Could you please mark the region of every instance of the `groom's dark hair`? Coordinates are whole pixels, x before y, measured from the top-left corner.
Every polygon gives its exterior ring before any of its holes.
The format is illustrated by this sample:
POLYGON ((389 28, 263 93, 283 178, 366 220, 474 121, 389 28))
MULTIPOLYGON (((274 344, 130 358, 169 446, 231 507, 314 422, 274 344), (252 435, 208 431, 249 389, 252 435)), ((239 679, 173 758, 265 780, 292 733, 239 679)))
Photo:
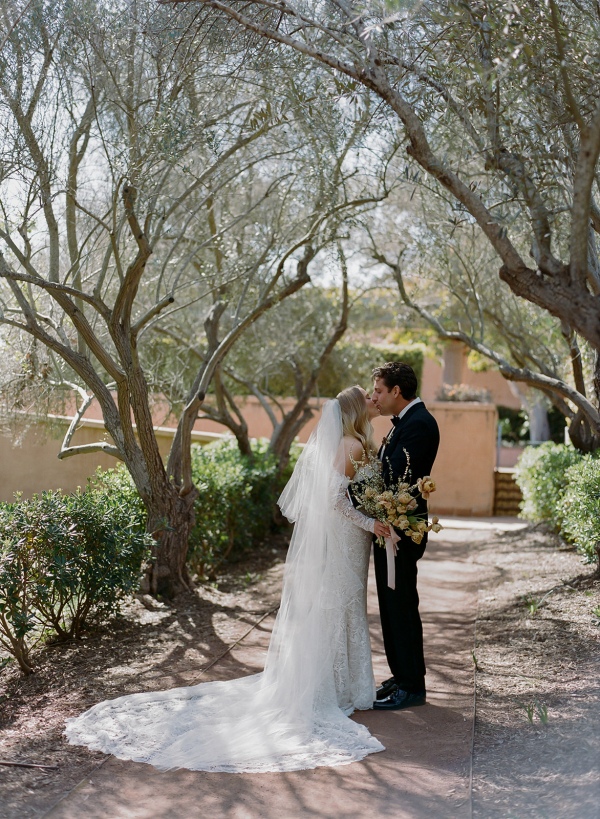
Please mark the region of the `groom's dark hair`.
POLYGON ((399 387, 402 397, 406 400, 411 400, 415 398, 418 384, 416 376, 411 366, 402 362, 388 362, 383 365, 375 368, 372 373, 372 380, 381 379, 390 391, 395 385, 399 387))

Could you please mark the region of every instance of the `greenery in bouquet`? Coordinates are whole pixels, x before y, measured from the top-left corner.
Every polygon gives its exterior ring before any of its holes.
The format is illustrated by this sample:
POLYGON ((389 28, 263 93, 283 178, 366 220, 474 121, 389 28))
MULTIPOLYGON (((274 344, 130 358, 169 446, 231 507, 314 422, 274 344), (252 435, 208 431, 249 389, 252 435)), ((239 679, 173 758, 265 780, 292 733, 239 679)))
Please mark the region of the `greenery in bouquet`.
MULTIPOLYGON (((427 515, 418 511, 418 500, 421 496, 425 501, 436 488, 433 478, 428 476, 418 479, 414 485, 410 484, 410 459, 408 453, 404 450, 407 460, 407 465, 404 475, 390 487, 386 487, 379 459, 373 455, 369 455, 359 464, 353 461, 356 471, 355 477, 350 483, 350 489, 360 508, 365 514, 402 532, 417 544, 421 543, 424 534, 430 531, 438 532, 442 529, 437 516, 433 516, 430 523, 427 519, 427 515)), ((379 545, 384 545, 384 538, 377 538, 379 545)))

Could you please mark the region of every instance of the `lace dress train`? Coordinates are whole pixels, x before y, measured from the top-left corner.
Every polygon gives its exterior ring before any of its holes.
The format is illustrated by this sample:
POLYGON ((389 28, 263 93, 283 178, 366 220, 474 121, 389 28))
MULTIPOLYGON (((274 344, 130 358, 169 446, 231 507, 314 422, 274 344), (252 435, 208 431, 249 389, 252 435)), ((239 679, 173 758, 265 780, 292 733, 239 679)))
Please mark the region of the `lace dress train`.
MULTIPOLYGON (((318 448, 312 462, 308 443, 301 468, 310 468, 308 488, 311 514, 285 512, 296 523, 285 568, 282 599, 269 647, 264 671, 244 678, 206 683, 165 691, 141 693, 102 702, 68 723, 65 732, 70 743, 82 745, 125 759, 149 763, 162 770, 182 767, 192 770, 239 772, 288 771, 352 763, 385 748, 366 728, 347 717, 356 709, 371 708, 375 696, 366 608, 367 573, 373 522, 354 509, 346 493, 347 480, 330 469, 324 471, 318 448), (318 505, 324 495, 327 514, 318 505)), ((333 463, 333 454, 324 464, 333 463)))

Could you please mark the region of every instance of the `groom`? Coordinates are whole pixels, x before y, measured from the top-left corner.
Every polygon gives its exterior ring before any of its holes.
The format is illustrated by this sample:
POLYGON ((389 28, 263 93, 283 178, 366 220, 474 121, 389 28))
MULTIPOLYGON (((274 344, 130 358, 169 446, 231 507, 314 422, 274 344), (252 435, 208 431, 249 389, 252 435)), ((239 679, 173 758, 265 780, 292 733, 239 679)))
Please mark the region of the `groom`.
MULTIPOLYGON (((419 602, 417 590, 417 561, 424 555, 427 539, 426 533, 420 544, 416 544, 400 530, 395 530, 400 537, 395 558, 395 590, 388 586, 386 550, 376 545, 374 550, 376 579, 384 644, 387 660, 393 676, 377 689, 377 699, 373 707, 380 710, 397 710, 424 704, 426 700, 422 626, 418 608, 419 602)), ((420 478, 430 475, 439 445, 439 432, 437 423, 417 394, 417 380, 413 369, 405 363, 391 362, 374 369, 371 399, 383 416, 392 416, 393 427, 384 440, 378 454, 383 464, 383 475, 386 486, 390 487, 403 477, 407 468, 407 453, 410 460, 410 471, 406 478, 412 485, 420 478)), ((427 502, 420 497, 416 512, 427 516, 427 502)))

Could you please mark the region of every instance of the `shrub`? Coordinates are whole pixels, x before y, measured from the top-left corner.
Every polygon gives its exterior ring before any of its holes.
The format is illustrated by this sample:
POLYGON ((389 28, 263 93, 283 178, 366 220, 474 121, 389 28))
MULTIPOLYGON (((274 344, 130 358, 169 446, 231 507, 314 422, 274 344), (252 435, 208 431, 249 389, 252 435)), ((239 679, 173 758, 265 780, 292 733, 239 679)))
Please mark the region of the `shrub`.
POLYGON ((585 455, 567 470, 567 486, 564 496, 564 515, 562 532, 566 540, 575 544, 587 563, 599 562, 600 554, 600 487, 600 460, 595 455, 585 455))
POLYGON ((548 442, 536 447, 527 447, 520 458, 515 471, 515 478, 524 497, 521 507, 521 516, 535 522, 548 521, 557 532, 561 529, 565 511, 564 495, 568 482, 568 469, 582 460, 582 454, 570 446, 548 442))
POLYGON ((214 444, 192 447, 192 468, 194 481, 200 492, 195 504, 196 522, 191 535, 188 559, 193 570, 202 577, 213 576, 218 565, 232 555, 233 551, 249 549, 258 540, 266 535, 273 525, 273 508, 279 492, 293 466, 294 456, 284 476, 278 476, 277 460, 268 453, 266 440, 254 445, 252 457, 242 455, 233 439, 225 439, 214 444))
POLYGON ((121 469, 103 473, 99 470, 84 491, 63 495, 59 492, 47 492, 26 501, 0 505, 0 645, 14 656, 25 673, 31 672, 31 650, 38 641, 55 633, 59 639, 78 638, 91 619, 105 618, 117 613, 124 597, 136 588, 142 560, 148 552, 152 538, 145 533, 143 509, 139 498, 121 469))

